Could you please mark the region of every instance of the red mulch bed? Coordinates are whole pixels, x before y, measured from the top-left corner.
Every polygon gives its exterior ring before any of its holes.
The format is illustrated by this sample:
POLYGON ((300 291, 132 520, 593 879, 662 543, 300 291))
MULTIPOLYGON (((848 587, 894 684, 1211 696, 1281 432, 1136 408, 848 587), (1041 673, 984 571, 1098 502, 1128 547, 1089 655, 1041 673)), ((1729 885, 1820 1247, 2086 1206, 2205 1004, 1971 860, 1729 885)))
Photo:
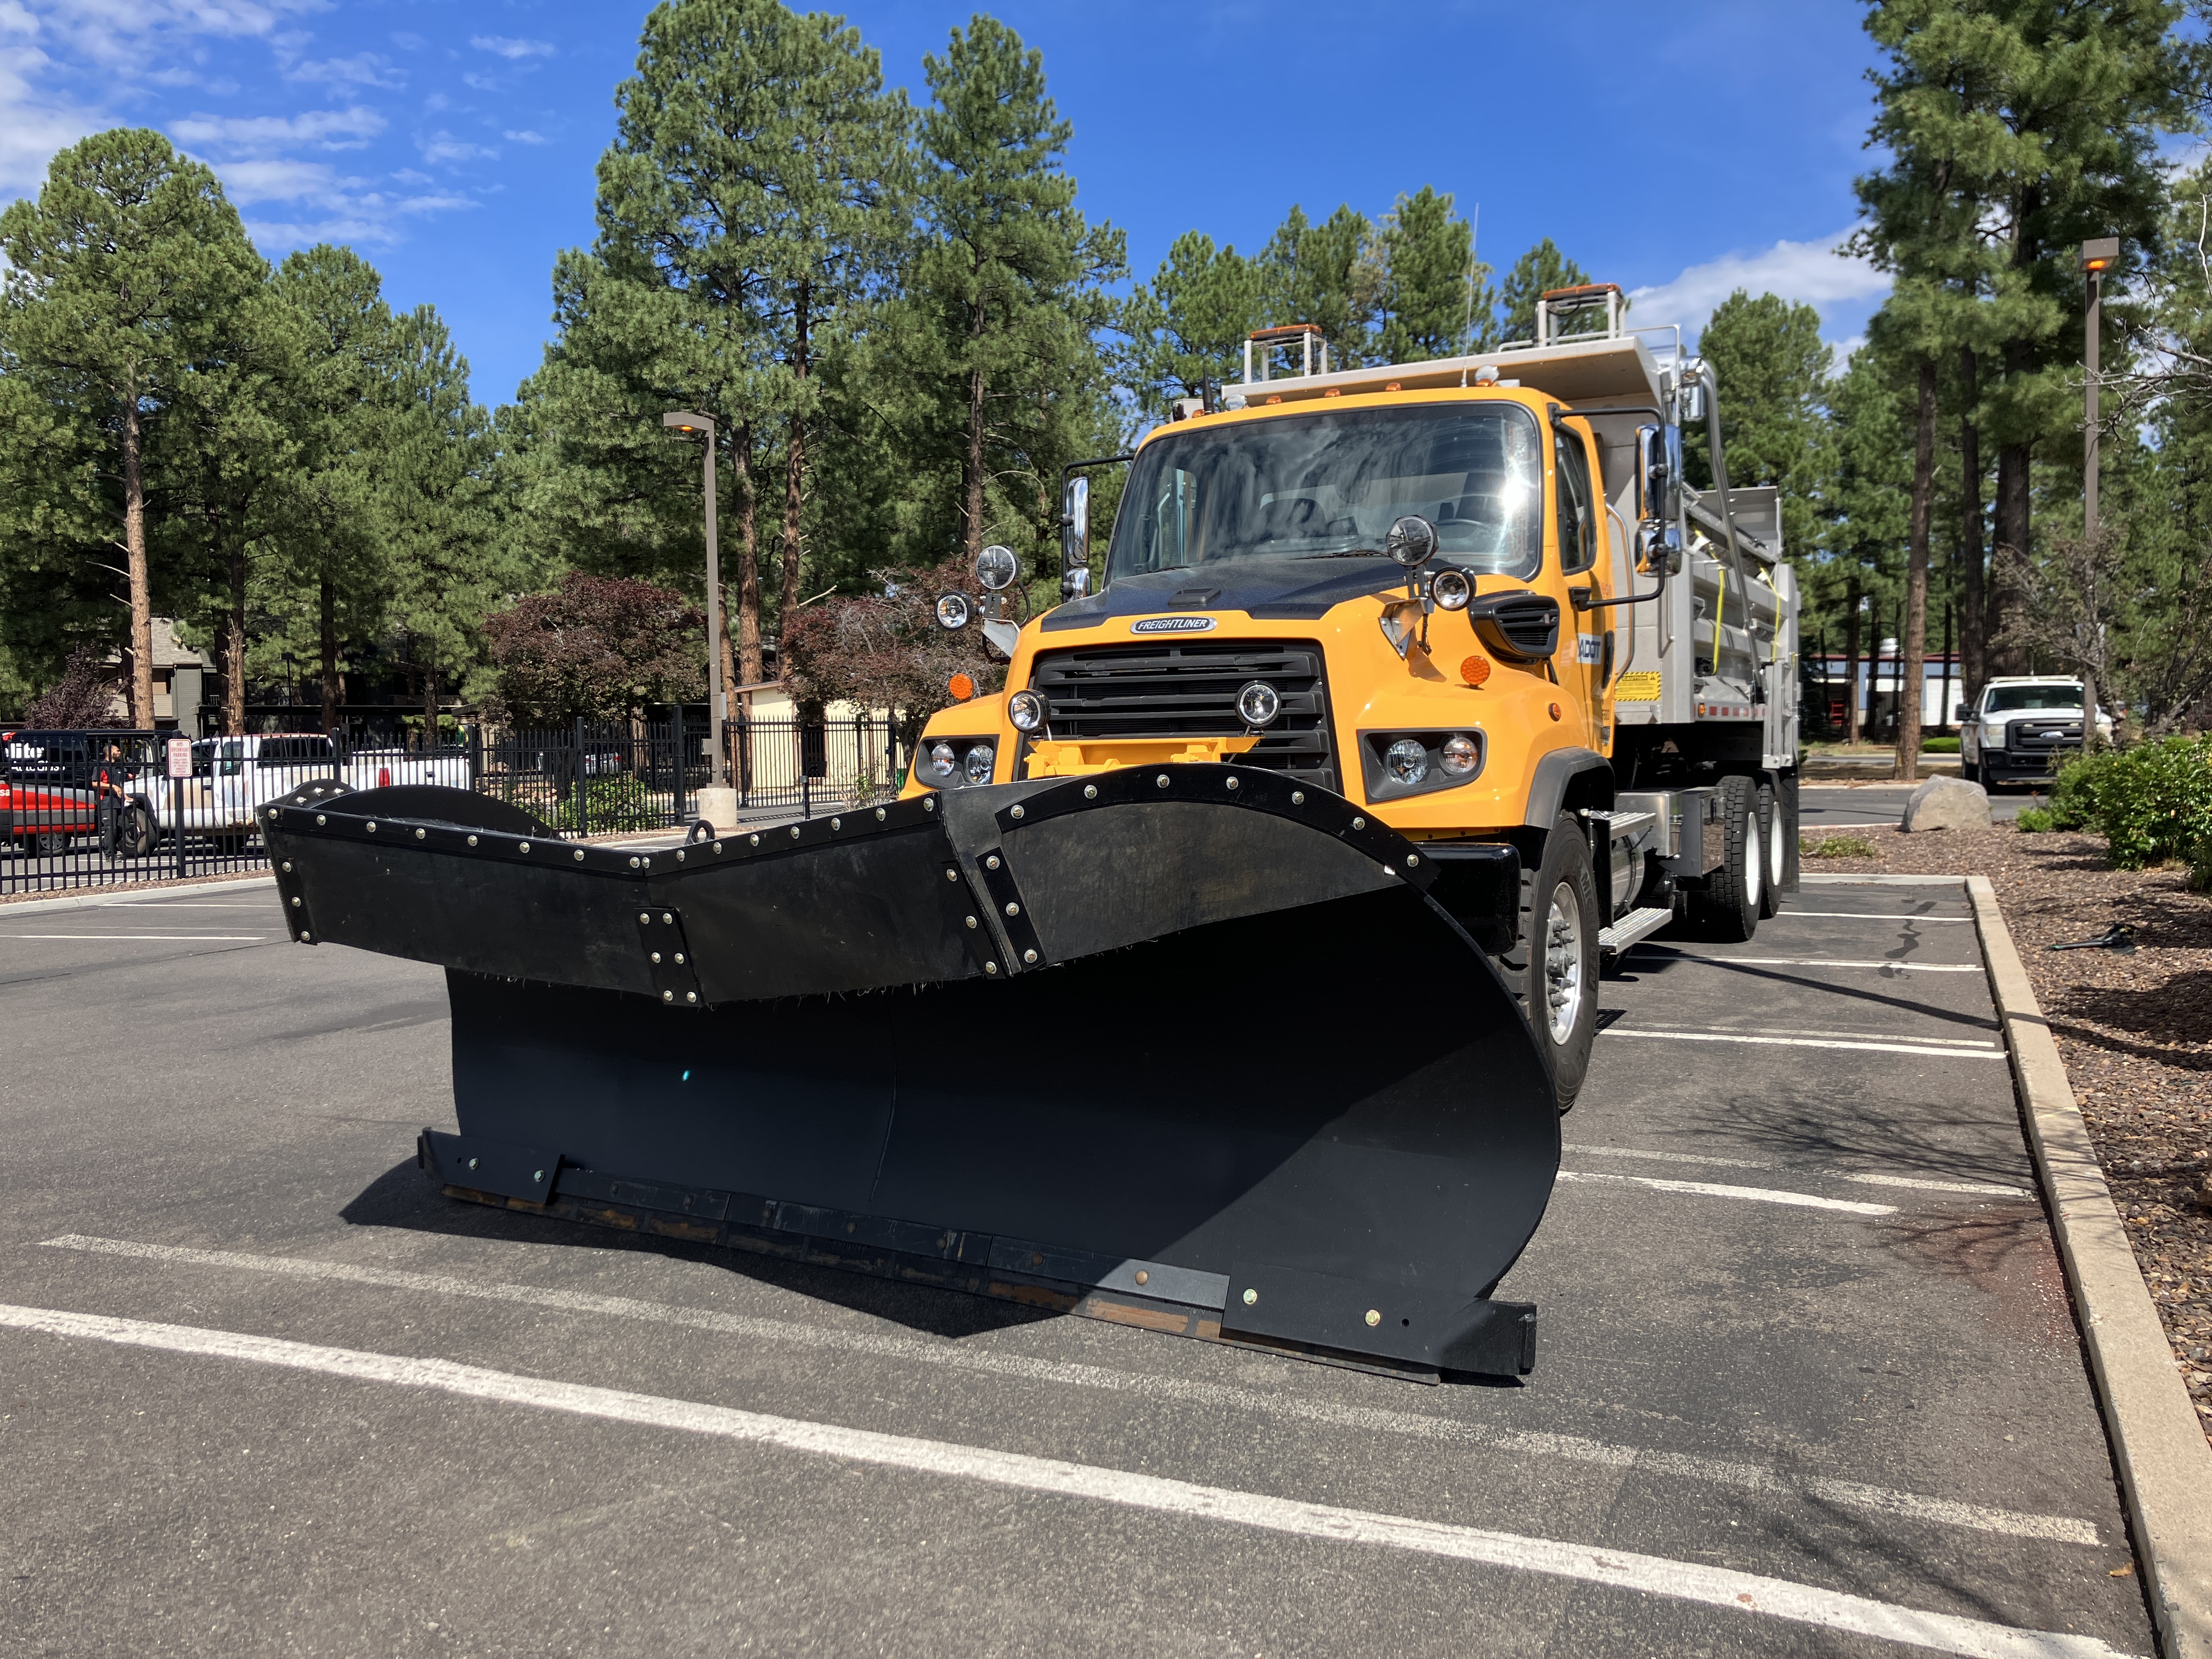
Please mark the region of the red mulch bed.
POLYGON ((2054 1034, 2100 1159, 2201 1417, 2212 1432, 2212 900, 2190 889, 2184 870, 2113 871, 2102 838, 2081 834, 2027 834, 2004 824, 1988 830, 1905 834, 1885 827, 1808 836, 1808 845, 1848 835, 1872 844, 1873 858, 1805 857, 1808 872, 1980 873, 1989 877, 2054 1034), (2116 921, 2132 925, 2137 950, 2130 956, 2107 950, 2051 951, 2051 944, 2098 937, 2116 921))

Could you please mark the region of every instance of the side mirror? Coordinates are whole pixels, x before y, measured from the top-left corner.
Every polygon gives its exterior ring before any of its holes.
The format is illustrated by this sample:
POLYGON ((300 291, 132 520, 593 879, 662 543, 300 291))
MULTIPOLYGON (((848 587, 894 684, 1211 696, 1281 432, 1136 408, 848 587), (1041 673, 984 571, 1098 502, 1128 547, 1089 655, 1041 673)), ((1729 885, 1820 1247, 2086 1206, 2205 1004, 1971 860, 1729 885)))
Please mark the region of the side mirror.
POLYGON ((1963 701, 1956 704, 1953 717, 1955 722, 1963 723, 1970 721, 1972 718, 1972 712, 1969 704, 1963 701))
POLYGON ((1637 509, 1638 518, 1648 524, 1672 525, 1680 515, 1680 485, 1682 471, 1682 443, 1680 426, 1641 425, 1638 429, 1637 509))
POLYGON ((1062 594, 1066 599, 1080 597, 1088 588, 1090 551, 1089 500, 1091 486, 1087 478, 1079 475, 1070 479, 1065 488, 1061 521, 1062 535, 1062 594))
POLYGON ((1635 540, 1637 568, 1643 574, 1679 574, 1681 538, 1679 527, 1675 523, 1648 520, 1638 526, 1635 540))

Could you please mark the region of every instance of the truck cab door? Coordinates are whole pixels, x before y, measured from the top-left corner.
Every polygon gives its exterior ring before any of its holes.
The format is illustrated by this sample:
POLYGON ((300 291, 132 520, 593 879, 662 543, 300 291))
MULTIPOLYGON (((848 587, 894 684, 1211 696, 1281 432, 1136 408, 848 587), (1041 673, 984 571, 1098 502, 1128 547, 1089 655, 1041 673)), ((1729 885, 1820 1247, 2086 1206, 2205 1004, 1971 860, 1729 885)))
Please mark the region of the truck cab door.
MULTIPOLYGON (((1595 599, 1610 596, 1613 557, 1603 521, 1603 505, 1593 481, 1597 477, 1584 432, 1563 422, 1555 422, 1555 510, 1561 571, 1570 591, 1584 587, 1595 599)), ((1561 661, 1560 685, 1577 707, 1583 743, 1595 748, 1605 747, 1605 703, 1617 648, 1608 643, 1613 621, 1611 611, 1570 609, 1573 627, 1571 665, 1561 661)), ((1567 658, 1569 640, 1562 637, 1560 658, 1567 658)))

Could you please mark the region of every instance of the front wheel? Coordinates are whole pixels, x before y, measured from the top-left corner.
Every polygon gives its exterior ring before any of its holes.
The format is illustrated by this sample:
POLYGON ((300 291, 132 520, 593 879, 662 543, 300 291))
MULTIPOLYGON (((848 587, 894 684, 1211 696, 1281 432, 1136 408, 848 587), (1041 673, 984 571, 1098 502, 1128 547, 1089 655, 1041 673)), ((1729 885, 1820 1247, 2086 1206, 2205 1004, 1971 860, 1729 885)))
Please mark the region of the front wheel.
POLYGON ((1982 781, 1982 769, 1978 762, 1969 762, 1962 760, 1960 772, 1962 781, 1971 783, 1978 783, 1982 781))
POLYGON ((1586 1077, 1596 1027, 1600 915, 1595 876, 1588 840, 1578 821, 1564 814, 1554 821, 1535 871, 1522 872, 1518 938, 1498 964, 1540 1047, 1545 1051, 1553 1078, 1559 1111, 1571 1109, 1586 1077))

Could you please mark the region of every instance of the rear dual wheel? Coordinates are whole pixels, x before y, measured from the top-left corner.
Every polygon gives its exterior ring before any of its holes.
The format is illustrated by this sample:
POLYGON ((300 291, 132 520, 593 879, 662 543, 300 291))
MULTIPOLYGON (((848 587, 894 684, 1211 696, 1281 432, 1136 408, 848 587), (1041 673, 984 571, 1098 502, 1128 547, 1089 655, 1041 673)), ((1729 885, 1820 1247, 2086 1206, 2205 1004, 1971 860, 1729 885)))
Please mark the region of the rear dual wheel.
POLYGON ((1589 843, 1580 823, 1570 815, 1560 815, 1548 833, 1537 868, 1522 872, 1518 938, 1498 964, 1550 1066, 1561 1113, 1571 1108, 1586 1077, 1596 1026, 1600 915, 1595 876, 1589 843))
POLYGON ((1717 942, 1745 942, 1753 937, 1760 916, 1772 913, 1763 908, 1767 890, 1769 820, 1774 818, 1770 793, 1767 812, 1761 814, 1760 787, 1752 776, 1733 775, 1723 778, 1718 791, 1723 831, 1723 859, 1720 868, 1708 874, 1705 888, 1687 894, 1689 918, 1701 936, 1717 942))

